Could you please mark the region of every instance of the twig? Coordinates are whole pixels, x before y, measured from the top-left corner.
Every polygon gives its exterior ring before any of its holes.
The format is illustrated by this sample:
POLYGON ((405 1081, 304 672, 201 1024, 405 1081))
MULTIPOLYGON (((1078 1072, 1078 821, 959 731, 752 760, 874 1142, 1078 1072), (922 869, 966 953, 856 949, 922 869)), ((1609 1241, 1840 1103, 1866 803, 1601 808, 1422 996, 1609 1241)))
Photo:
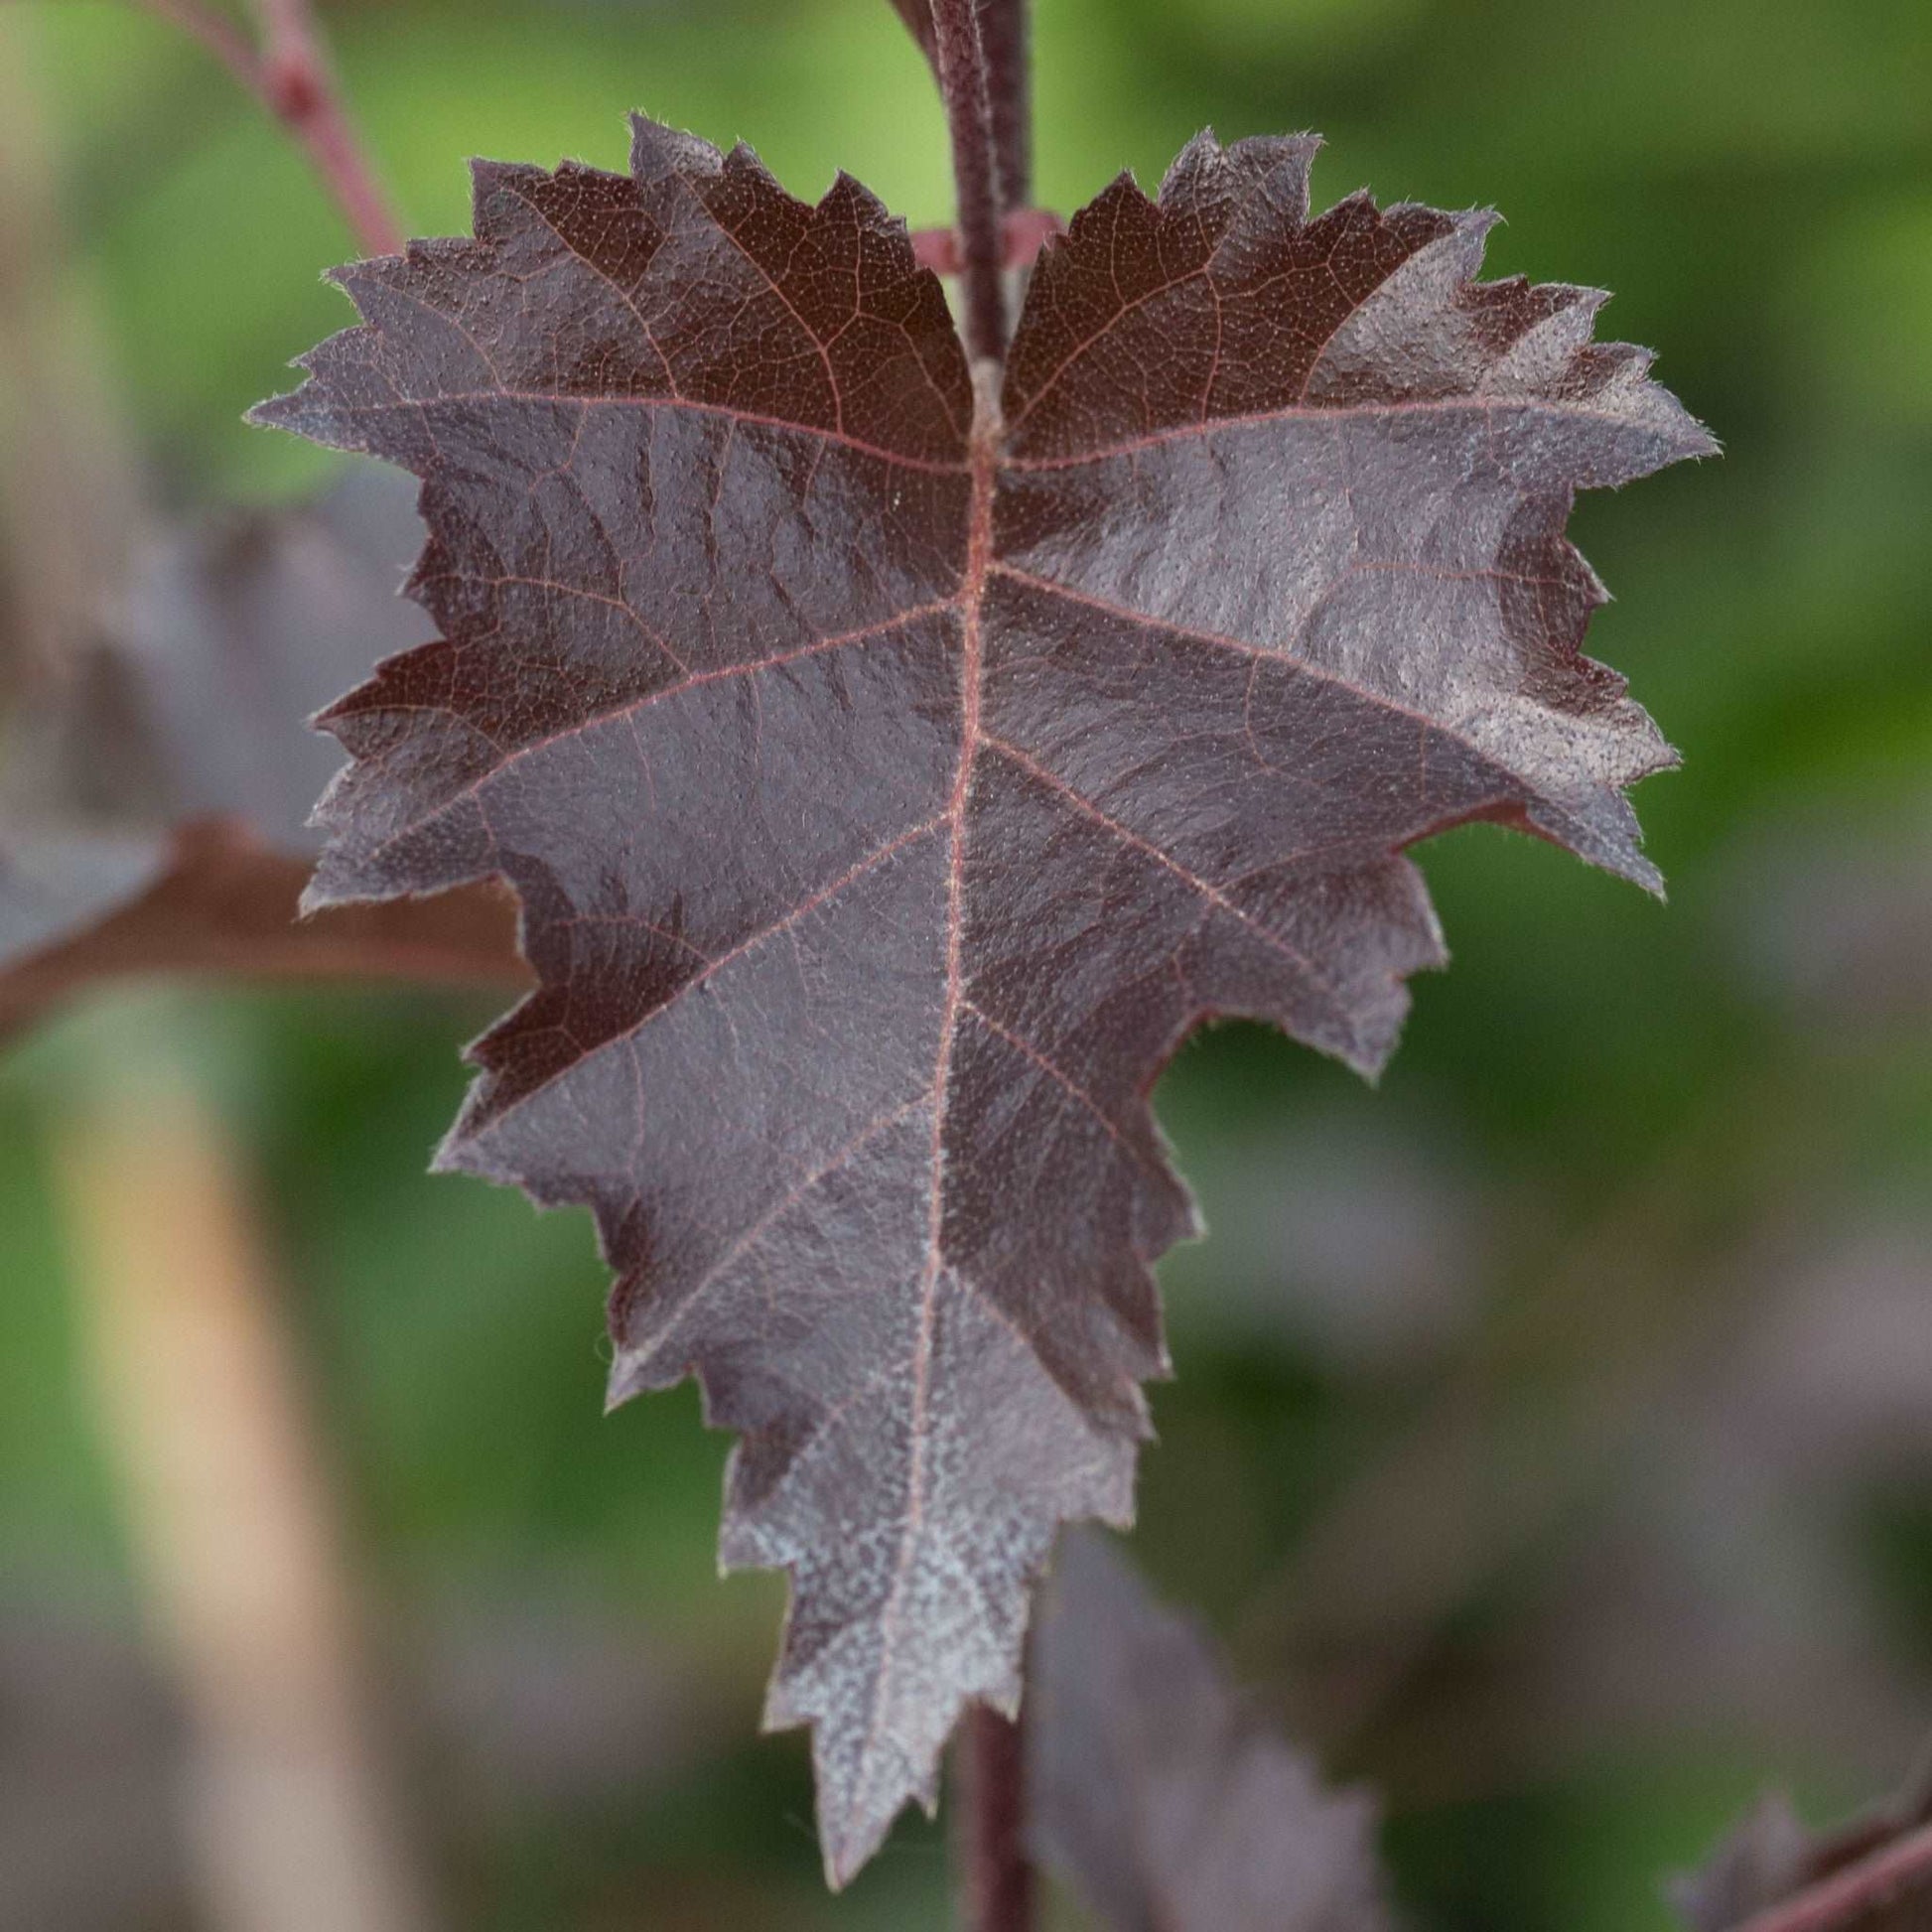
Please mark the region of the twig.
POLYGON ((404 239, 366 161, 338 90, 324 41, 309 0, 255 0, 263 31, 264 100, 301 141, 323 181, 331 188, 362 246, 371 254, 401 253, 404 239))
POLYGON ((1009 213, 1026 207, 1032 199, 1032 111, 1030 69, 1030 0, 980 0, 980 20, 1002 207, 1009 213))
POLYGON ((401 253, 404 238, 358 140, 340 93, 321 31, 308 0, 255 0, 261 38, 258 47, 230 19, 196 0, 135 0, 152 14, 185 32, 212 53, 299 144, 366 255, 401 253))
POLYGON ((962 1884, 961 1923, 964 1932, 1029 1932, 1034 1922, 1034 1878, 1026 1848, 1025 1736, 1022 1725, 985 1706, 974 1705, 960 1726, 957 1763, 961 1787, 956 1798, 955 1840, 962 1884))
POLYGON ((996 165, 985 57, 975 0, 936 0, 933 9, 937 69, 953 155, 967 345, 976 358, 999 359, 1005 347, 1005 306, 1002 282, 1003 237, 996 184, 996 165))
POLYGON ((1856 1927, 1906 1926, 1907 1918, 1879 1918, 1889 1908, 1910 1903, 1932 1908, 1932 1825, 1744 1921, 1735 1932, 1850 1932, 1856 1927))
POLYGON ((159 976, 303 983, 401 981, 410 984, 525 990, 532 977, 517 948, 515 906, 506 893, 483 883, 429 897, 340 905, 302 919, 298 903, 311 872, 306 859, 265 849, 241 829, 221 821, 199 821, 177 829, 167 859, 147 891, 41 951, 13 959, 0 971, 0 1043, 60 1005, 109 984, 159 976))

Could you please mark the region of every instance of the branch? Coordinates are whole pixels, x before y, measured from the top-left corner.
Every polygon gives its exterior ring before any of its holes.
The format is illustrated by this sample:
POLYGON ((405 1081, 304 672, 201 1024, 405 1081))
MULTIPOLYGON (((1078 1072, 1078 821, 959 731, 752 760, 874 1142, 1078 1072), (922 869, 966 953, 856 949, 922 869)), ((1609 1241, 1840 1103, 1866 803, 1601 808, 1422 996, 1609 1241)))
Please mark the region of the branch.
POLYGON ((966 1932, 1030 1932, 1034 1922, 1034 1881, 1026 1847, 1025 1737, 1022 1725, 983 1705, 974 1705, 961 1724, 957 1762, 960 1784, 956 1800, 956 1852, 961 1875, 961 1924, 966 1932))
POLYGON ((264 40, 263 61, 263 99, 305 147, 320 177, 330 187, 364 250, 370 254, 402 253, 404 239, 368 165, 338 90, 324 40, 309 0, 255 0, 264 40))
POLYGON ((1032 111, 1030 73, 1030 0, 980 0, 980 20, 1002 207, 1009 214, 1027 207, 1032 198, 1032 111))
POLYGON ((303 919, 297 907, 311 869, 306 860, 264 849, 244 832, 223 822, 204 822, 177 831, 172 862, 146 892, 97 922, 36 953, 0 966, 0 1044, 66 1001, 106 984, 165 975, 306 983, 395 981, 411 984, 526 989, 532 977, 517 948, 515 906, 505 894, 486 884, 429 897, 345 905, 303 919))
POLYGON ((338 88, 321 31, 308 0, 255 0, 261 38, 259 48, 234 23, 199 0, 135 0, 156 17, 190 35, 212 53, 296 141, 342 212, 362 251, 370 256, 402 252, 404 237, 362 150, 338 88))
POLYGON ((1005 348, 1005 307, 1002 280, 1003 237, 996 187, 996 165, 985 57, 976 0, 936 0, 933 9, 937 69, 953 155, 967 344, 975 358, 998 360, 1005 348))
MULTIPOLYGON (((1932 1906, 1932 1826, 1927 1826, 1741 1923, 1734 1932, 1852 1932, 1853 1927, 1869 1926, 1877 1932, 1879 1913, 1909 1902, 1932 1906)), ((1895 1923, 1902 1928, 1908 1921, 1901 1915, 1895 1923)))

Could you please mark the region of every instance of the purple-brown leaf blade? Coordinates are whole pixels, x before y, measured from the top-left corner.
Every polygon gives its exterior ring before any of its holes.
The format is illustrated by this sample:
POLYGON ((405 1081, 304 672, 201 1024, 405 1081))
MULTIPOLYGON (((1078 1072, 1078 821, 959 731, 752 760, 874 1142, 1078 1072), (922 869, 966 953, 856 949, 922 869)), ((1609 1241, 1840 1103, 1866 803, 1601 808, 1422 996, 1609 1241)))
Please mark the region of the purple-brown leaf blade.
POLYGON ((1146 1378, 1166 1369, 1151 1262, 1193 1224, 1146 1103, 1159 1067, 1204 1014, 1251 1014, 1371 1069, 1394 1043, 1407 972, 1442 958, 1433 912, 1401 846, 1471 816, 1524 824, 1645 880, 1621 786, 1668 756, 1617 680, 1574 653, 1597 587, 1560 534, 1573 483, 1617 481, 1707 444, 1625 351, 1588 348, 1587 305, 1565 293, 1470 289, 1466 218, 1365 207, 1303 224, 1308 142, 1190 147, 1157 207, 1122 183, 1041 258, 1000 399, 972 381, 935 278, 915 266, 904 228, 843 177, 815 207, 787 198, 756 161, 638 121, 630 176, 481 166, 475 234, 340 272, 364 321, 307 358, 312 380, 259 418, 414 469, 432 537, 412 584, 443 638, 392 662, 326 716, 354 760, 327 799, 317 902, 432 892, 496 873, 517 889, 540 990, 474 1049, 482 1073, 442 1161, 593 1208, 615 1269, 613 1400, 698 1373, 714 1421, 745 1433, 729 1476, 724 1559, 790 1570, 793 1603, 767 1718, 813 1725, 827 1868, 841 1880, 865 1862, 907 1795, 932 1800, 938 1750, 966 1699, 1013 1705, 1029 1585, 1063 1518, 1127 1518, 1146 1378))
POLYGON ((1364 1793, 1324 1791, 1312 1762, 1244 1712, 1212 1649, 1193 1621, 1155 1604, 1128 1564, 1096 1533, 1068 1533, 1043 1595, 1033 1651, 1029 1791, 1033 1834, 1041 1854, 1067 1876, 1112 1932, 1387 1932, 1392 1922, 1375 1850, 1376 1806, 1364 1793))

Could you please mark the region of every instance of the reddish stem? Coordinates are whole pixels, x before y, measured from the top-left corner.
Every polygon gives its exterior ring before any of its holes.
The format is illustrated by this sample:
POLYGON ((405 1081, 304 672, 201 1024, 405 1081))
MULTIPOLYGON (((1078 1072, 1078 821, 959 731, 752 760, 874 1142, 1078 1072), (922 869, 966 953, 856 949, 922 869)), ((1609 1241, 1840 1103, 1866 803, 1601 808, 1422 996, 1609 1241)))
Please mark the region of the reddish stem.
POLYGON ((305 146, 319 175, 331 189, 364 250, 372 254, 401 253, 405 242, 367 162, 338 90, 322 32, 309 0, 255 0, 263 35, 264 99, 305 146))
POLYGON ((953 155, 967 346, 976 358, 999 359, 1005 347, 1005 306, 1002 279, 1004 243, 996 183, 996 163, 985 58, 975 0, 935 0, 932 11, 937 70, 953 155))
POLYGON ((403 250, 403 236, 362 150, 338 89, 321 31, 308 0, 255 0, 261 35, 259 48, 226 17, 196 0, 138 0, 148 11, 192 36, 212 53, 291 134, 336 203, 365 255, 395 254, 403 250))
POLYGON ((956 1843, 962 1881, 961 1922, 965 1932, 1030 1932, 1034 1922, 1034 1873, 1026 1852, 1025 1735, 1021 1725, 984 1706, 974 1705, 962 1722, 957 1758, 961 1787, 956 1802, 956 1843))
POLYGON ((1032 112, 1030 70, 1030 0, 980 0, 980 21, 1002 207, 1009 213, 1026 207, 1032 199, 1032 112))
POLYGON ((1927 1826, 1747 1920, 1736 1932, 1828 1932, 1875 1922, 1875 1913, 1909 1899, 1932 1900, 1932 1826, 1927 1826))

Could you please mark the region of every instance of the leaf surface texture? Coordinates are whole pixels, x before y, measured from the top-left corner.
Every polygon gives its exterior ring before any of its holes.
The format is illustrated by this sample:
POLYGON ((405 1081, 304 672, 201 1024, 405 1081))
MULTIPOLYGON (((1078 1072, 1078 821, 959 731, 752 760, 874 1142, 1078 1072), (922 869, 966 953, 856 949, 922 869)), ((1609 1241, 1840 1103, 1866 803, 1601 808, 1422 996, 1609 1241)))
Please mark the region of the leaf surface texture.
POLYGON ((1004 371, 970 371, 936 279, 915 265, 904 227, 844 176, 815 207, 790 199, 755 159, 637 120, 630 175, 481 164, 474 233, 339 272, 364 320, 309 356, 310 380, 259 418, 413 470, 431 536, 412 582, 441 637, 389 663, 325 717, 354 760, 328 797, 316 904, 431 893, 494 874, 516 889, 539 990, 472 1049, 481 1072, 442 1162, 593 1208, 615 1273, 613 1400, 698 1374, 714 1421, 743 1434, 728 1479, 724 1560, 789 1570, 793 1599, 767 1719, 814 1725, 822 1839, 835 1882, 863 1863, 907 1796, 933 1801, 938 1754, 965 1699, 1014 1705, 1030 1586, 1062 1519, 1128 1520, 1145 1381, 1167 1367, 1151 1262, 1195 1224, 1147 1105, 1158 1070, 1205 1015, 1250 1015, 1371 1071, 1394 1045, 1408 972, 1442 962, 1442 939, 1407 845, 1469 818, 1530 828, 1626 877, 1654 885, 1622 788, 1671 757, 1619 680, 1577 649, 1601 589, 1562 532, 1575 487, 1618 483, 1711 445, 1629 348, 1593 345, 1589 292, 1474 282, 1487 217, 1351 201, 1308 217, 1309 139, 1190 144, 1155 201, 1118 181, 1039 259, 1004 371))

